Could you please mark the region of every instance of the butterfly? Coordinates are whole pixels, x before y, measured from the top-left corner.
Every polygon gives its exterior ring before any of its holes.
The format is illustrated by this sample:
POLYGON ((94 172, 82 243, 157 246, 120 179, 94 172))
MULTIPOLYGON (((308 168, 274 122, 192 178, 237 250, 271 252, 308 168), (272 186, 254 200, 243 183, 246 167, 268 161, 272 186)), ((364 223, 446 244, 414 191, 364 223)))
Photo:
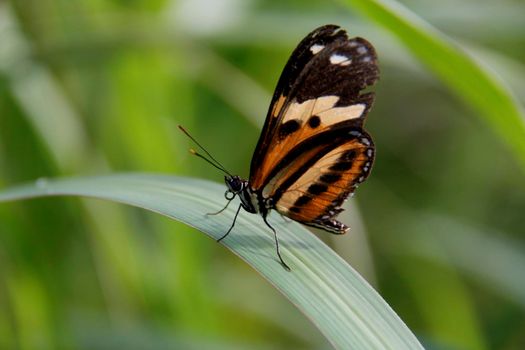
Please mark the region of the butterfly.
POLYGON ((269 224, 267 217, 271 210, 275 210, 284 216, 306 225, 316 227, 335 234, 344 234, 349 228, 335 218, 343 211, 341 205, 369 175, 374 160, 375 150, 371 136, 363 129, 363 123, 374 101, 374 93, 362 91, 375 83, 380 76, 375 49, 367 40, 357 37, 349 38, 345 30, 335 25, 325 25, 314 30, 304 38, 293 52, 284 68, 272 98, 265 122, 251 162, 249 180, 232 175, 180 126, 183 131, 208 155, 209 159, 193 150, 191 151, 225 173, 226 193, 227 204, 219 213, 226 209, 233 199, 238 195, 240 202, 230 228, 218 241, 224 239, 232 230, 241 208, 250 213, 259 213, 274 235, 277 255, 283 267, 289 270, 281 255, 276 230, 269 224))

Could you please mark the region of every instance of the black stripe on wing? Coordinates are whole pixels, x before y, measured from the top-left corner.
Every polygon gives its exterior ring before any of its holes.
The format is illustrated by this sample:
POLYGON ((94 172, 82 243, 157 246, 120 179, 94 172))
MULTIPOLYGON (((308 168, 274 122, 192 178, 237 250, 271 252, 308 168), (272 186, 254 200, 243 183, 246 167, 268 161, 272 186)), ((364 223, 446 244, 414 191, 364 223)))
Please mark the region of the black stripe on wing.
POLYGON ((280 105, 282 107, 284 100, 288 98, 292 88, 296 83, 297 79, 306 66, 318 52, 317 50, 331 45, 333 42, 348 39, 346 31, 335 25, 326 25, 316 29, 306 36, 298 45, 291 55, 281 74, 271 101, 265 122, 256 149, 252 158, 251 167, 252 172, 262 160, 262 156, 266 152, 267 146, 263 142, 269 141, 269 137, 278 122, 278 118, 272 118, 272 111, 276 111, 276 106, 280 105))
MULTIPOLYGON (((351 123, 355 126, 361 126, 373 102, 374 93, 360 93, 367 87, 375 83, 379 75, 376 52, 372 45, 364 39, 358 37, 349 39, 345 31, 336 26, 325 26, 315 31, 303 40, 290 59, 280 80, 261 135, 252 159, 250 173, 250 181, 259 189, 263 183, 268 183, 270 175, 257 173, 263 163, 268 161, 271 144, 280 140, 274 136, 280 129, 280 125, 284 125, 283 120, 291 121, 287 111, 288 106, 299 106, 322 97, 335 96, 339 99, 333 107, 346 107, 358 104, 362 104, 366 107, 360 117, 351 123), (285 96, 280 93, 286 91, 286 100, 280 100, 285 96), (324 41, 317 42, 315 38, 323 38, 324 41), (331 32, 332 39, 328 39, 331 32), (297 65, 294 59, 298 59, 297 65)), ((302 143, 303 139, 297 138, 296 143, 302 143)), ((293 142, 289 148, 293 148, 293 142)))
MULTIPOLYGON (((328 131, 310 138, 298 145, 288 153, 274 169, 269 177, 267 182, 269 182, 283 169, 290 163, 298 160, 305 151, 314 147, 319 148, 319 151, 313 156, 308 158, 300 168, 292 174, 287 174, 286 180, 276 189, 269 196, 273 203, 277 203, 281 196, 309 169, 319 160, 331 151, 344 144, 352 140, 357 140, 365 138, 371 142, 371 138, 362 128, 357 128, 346 126, 345 126, 328 131)), ((364 181, 368 173, 365 176, 360 182, 364 181)), ((370 145, 373 149, 373 144, 370 145)))
POLYGON ((306 66, 316 54, 326 47, 337 41, 346 41, 348 38, 346 31, 336 25, 325 25, 316 29, 309 34, 301 41, 293 52, 284 68, 276 87, 271 104, 277 101, 280 95, 289 96, 289 92, 295 84, 297 79, 306 66))
POLYGON ((339 97, 338 106, 345 106, 353 104, 360 98, 362 90, 376 82, 379 76, 376 52, 372 45, 363 38, 356 37, 348 40, 340 40, 333 43, 308 63, 296 80, 293 88, 290 92, 290 98, 295 98, 299 103, 314 98, 333 95, 339 97))

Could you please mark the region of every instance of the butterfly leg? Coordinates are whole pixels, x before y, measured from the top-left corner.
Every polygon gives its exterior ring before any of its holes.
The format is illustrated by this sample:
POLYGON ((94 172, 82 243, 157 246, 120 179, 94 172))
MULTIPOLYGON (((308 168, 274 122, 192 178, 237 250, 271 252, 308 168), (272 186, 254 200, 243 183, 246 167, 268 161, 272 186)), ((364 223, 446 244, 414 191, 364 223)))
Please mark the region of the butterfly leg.
POLYGON ((217 242, 219 242, 223 239, 230 233, 234 226, 238 215, 240 210, 242 206, 243 205, 239 205, 239 206, 234 217, 234 219, 230 227, 226 233, 221 237, 218 240, 217 238, 217 242))
POLYGON ((287 271, 291 271, 291 270, 287 264, 284 261, 280 253, 279 242, 277 236, 276 230, 269 224, 266 218, 266 215, 263 215, 263 219, 267 226, 273 231, 274 235, 275 242, 276 246, 276 251, 282 265, 287 271))
POLYGON ((230 203, 231 203, 232 199, 230 199, 222 209, 216 212, 212 213, 207 213, 205 214, 210 216, 214 215, 217 215, 221 213, 225 210, 226 210, 230 203))

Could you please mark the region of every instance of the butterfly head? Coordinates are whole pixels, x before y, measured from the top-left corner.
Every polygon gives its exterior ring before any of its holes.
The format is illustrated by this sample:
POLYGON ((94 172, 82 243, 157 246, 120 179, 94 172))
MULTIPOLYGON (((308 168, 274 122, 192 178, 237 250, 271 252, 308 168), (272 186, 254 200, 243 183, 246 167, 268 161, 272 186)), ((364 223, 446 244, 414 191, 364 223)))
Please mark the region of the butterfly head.
POLYGON ((232 200, 235 196, 239 195, 242 207, 247 211, 251 213, 255 213, 259 212, 259 206, 256 194, 251 191, 249 186, 248 181, 243 179, 238 176, 227 175, 225 178, 225 182, 228 189, 225 193, 225 198, 228 200, 232 200))
POLYGON ((240 194, 247 186, 247 181, 242 179, 238 176, 234 175, 235 176, 226 175, 225 178, 225 182, 228 189, 227 192, 228 193, 232 194, 234 196, 240 194))

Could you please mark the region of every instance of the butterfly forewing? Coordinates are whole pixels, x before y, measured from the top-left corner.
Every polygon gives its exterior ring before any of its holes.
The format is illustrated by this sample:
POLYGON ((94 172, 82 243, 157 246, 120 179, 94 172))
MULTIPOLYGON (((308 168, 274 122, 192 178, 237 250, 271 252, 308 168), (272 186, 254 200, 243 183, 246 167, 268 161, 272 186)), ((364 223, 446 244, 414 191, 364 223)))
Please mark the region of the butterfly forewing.
POLYGON ((319 49, 324 48, 337 40, 346 38, 347 34, 336 25, 325 25, 313 31, 302 40, 292 54, 284 68, 275 90, 258 144, 252 158, 251 167, 252 174, 261 162, 268 149, 270 140, 269 135, 275 130, 275 126, 279 123, 279 116, 282 108, 287 102, 291 90, 296 83, 300 74, 305 70, 305 66, 310 63, 314 55, 317 54, 319 49))
MULTIPOLYGON (((272 196, 271 192, 267 186, 276 190, 276 184, 285 181, 280 177, 289 175, 295 169, 303 168, 304 159, 316 152, 311 149, 302 148, 309 156, 291 157, 291 152, 301 147, 301 144, 323 133, 332 132, 337 129, 360 128, 373 100, 373 94, 367 93, 361 94, 361 90, 376 81, 378 72, 374 48, 365 40, 358 38, 348 39, 346 32, 335 26, 326 26, 318 29, 305 38, 294 52, 283 72, 270 107, 263 131, 252 160, 250 182, 252 189, 264 191, 265 196, 272 196)), ((324 154, 316 154, 319 159, 324 154)))

